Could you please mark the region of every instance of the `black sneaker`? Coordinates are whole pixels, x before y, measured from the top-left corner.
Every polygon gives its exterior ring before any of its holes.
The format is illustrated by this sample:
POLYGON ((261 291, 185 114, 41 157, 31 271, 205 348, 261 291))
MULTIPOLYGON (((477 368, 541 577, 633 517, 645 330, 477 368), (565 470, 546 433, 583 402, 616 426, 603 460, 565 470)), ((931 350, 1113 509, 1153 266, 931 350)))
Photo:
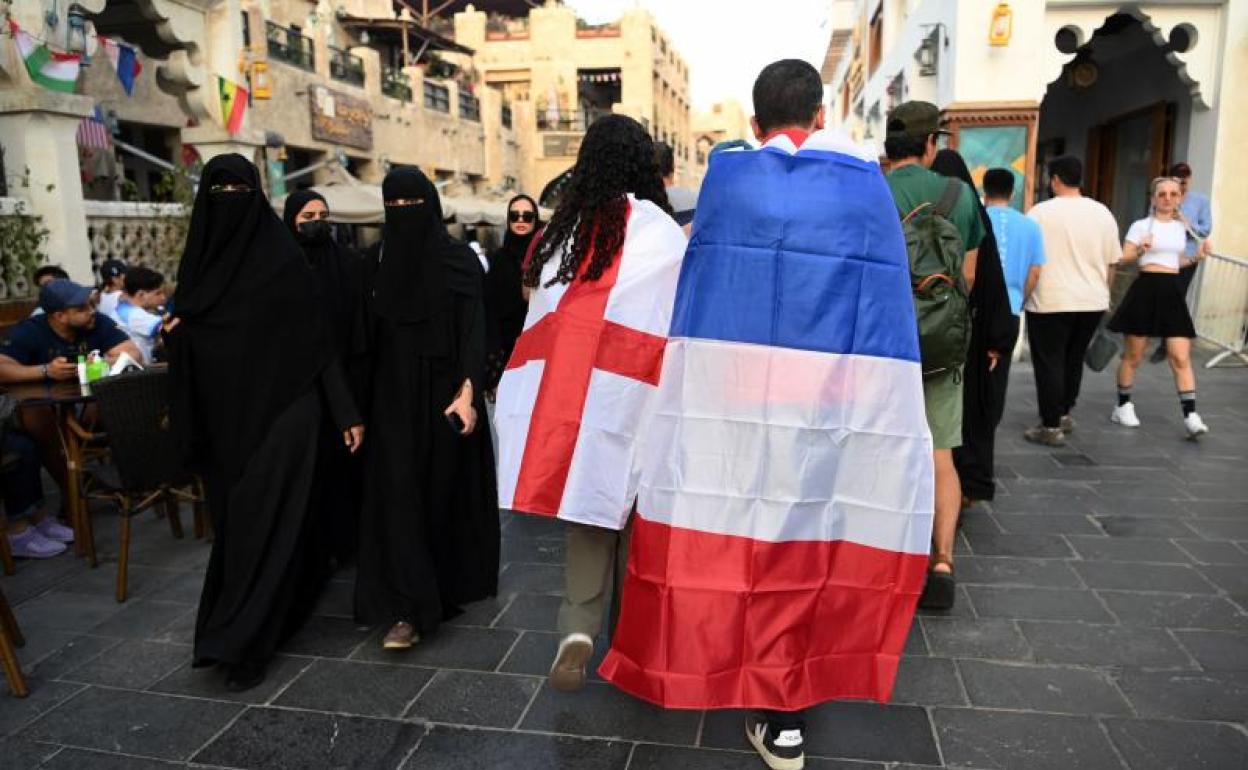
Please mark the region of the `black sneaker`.
POLYGON ((746 717, 746 737, 770 770, 804 770, 804 742, 802 728, 774 731, 763 714, 751 714, 746 717))

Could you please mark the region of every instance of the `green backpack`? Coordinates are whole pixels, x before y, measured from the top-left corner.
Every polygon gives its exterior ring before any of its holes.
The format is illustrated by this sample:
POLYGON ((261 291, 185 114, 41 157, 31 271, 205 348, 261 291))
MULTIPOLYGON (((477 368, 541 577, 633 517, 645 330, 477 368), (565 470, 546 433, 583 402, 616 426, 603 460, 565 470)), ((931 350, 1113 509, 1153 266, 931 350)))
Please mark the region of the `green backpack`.
POLYGON ((923 203, 901 218, 908 253, 914 302, 918 326, 922 367, 925 377, 961 367, 966 361, 970 341, 971 325, 969 295, 961 269, 965 256, 964 240, 949 217, 961 193, 961 180, 951 179, 936 205, 923 203))

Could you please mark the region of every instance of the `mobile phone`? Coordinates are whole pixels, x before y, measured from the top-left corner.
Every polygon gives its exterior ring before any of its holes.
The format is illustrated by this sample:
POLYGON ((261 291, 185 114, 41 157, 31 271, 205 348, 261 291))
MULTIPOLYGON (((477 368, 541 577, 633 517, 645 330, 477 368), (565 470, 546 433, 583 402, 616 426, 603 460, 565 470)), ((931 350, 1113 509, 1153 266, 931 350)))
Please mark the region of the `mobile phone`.
POLYGON ((447 421, 456 432, 457 433, 462 434, 465 427, 464 423, 457 413, 453 412, 446 415, 447 421))

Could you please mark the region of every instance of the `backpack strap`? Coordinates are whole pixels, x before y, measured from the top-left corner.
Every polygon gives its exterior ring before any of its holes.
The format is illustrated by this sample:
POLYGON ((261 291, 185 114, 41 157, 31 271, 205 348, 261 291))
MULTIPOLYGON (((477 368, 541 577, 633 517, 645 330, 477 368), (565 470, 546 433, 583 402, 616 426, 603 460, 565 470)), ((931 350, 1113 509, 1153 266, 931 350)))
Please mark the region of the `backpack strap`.
POLYGON ((901 222, 904 225, 912 219, 916 215, 926 208, 931 206, 930 202, 923 202, 902 217, 901 222))
POLYGON ((933 213, 947 219, 956 205, 962 189, 962 181, 956 178, 952 178, 947 181, 945 189, 941 197, 935 205, 933 209, 933 213))

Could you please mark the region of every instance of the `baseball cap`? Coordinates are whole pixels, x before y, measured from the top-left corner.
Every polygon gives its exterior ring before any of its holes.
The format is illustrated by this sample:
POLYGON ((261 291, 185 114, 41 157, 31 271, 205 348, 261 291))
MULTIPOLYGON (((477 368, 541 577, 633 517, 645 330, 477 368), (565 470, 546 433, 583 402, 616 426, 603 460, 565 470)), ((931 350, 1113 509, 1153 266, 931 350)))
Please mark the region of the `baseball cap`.
POLYGON ((39 298, 39 306, 48 314, 70 308, 84 306, 89 304, 93 290, 68 279, 54 279, 43 286, 40 291, 39 298))
POLYGON ((1192 174, 1192 170, 1190 166, 1187 162, 1178 162, 1173 165, 1170 170, 1170 174, 1175 177, 1182 178, 1190 177, 1192 174))
POLYGON ((128 268, 124 261, 112 259, 104 262, 100 269, 100 275, 105 281, 124 276, 128 268))
POLYGON ((933 103, 922 101, 908 101, 897 106, 887 116, 886 135, 890 137, 899 137, 924 138, 931 134, 940 133, 949 134, 942 126, 940 109, 933 103))

